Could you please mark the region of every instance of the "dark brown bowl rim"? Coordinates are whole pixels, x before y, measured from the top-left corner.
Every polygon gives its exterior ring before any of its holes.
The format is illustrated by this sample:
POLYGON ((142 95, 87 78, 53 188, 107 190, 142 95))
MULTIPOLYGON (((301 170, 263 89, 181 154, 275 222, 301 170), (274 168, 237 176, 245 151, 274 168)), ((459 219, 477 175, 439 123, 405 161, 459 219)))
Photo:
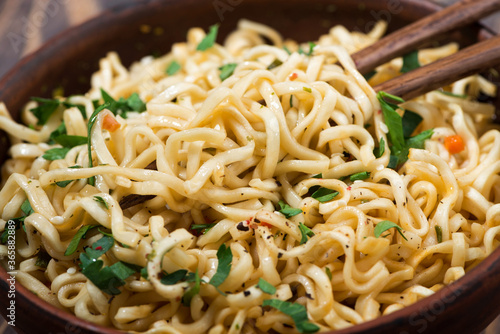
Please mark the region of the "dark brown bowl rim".
MULTIPOLYGON (((400 334, 412 332, 423 333, 429 322, 438 321, 437 316, 447 308, 475 293, 479 287, 490 284, 494 277, 500 282, 500 248, 498 248, 474 268, 456 282, 444 287, 432 295, 393 313, 344 329, 331 332, 336 334, 359 333, 369 333, 375 329, 380 330, 387 328, 388 332, 393 324, 409 324, 408 332, 404 331, 400 334), (418 325, 422 326, 418 330, 414 329, 418 325)), ((3 91, 19 76, 27 78, 36 70, 41 61, 54 55, 62 46, 70 46, 73 39, 78 38, 92 38, 102 27, 102 23, 106 22, 107 26, 112 26, 128 15, 128 10, 133 7, 135 11, 148 11, 155 6, 155 1, 147 0, 138 0, 134 3, 122 4, 104 11, 97 16, 81 24, 63 31, 42 45, 39 49, 25 57, 14 66, 0 81, 0 96, 3 96, 3 91)), ((80 328, 97 333, 114 334, 122 333, 122 331, 94 324, 79 318, 44 301, 19 283, 16 283, 16 299, 31 303, 42 317, 54 318, 60 322, 66 322, 73 329, 80 328)), ((440 10, 440 6, 430 2, 422 2, 418 0, 406 0, 405 2, 418 5, 431 11, 440 10)), ((0 289, 8 292, 9 284, 7 280, 10 276, 3 267, 0 267, 0 289)), ((481 320, 484 328, 497 314, 487 316, 481 320)), ((488 294, 478 294, 477 299, 488 298, 488 294)), ((491 34, 490 30, 486 28, 487 34, 491 34)))

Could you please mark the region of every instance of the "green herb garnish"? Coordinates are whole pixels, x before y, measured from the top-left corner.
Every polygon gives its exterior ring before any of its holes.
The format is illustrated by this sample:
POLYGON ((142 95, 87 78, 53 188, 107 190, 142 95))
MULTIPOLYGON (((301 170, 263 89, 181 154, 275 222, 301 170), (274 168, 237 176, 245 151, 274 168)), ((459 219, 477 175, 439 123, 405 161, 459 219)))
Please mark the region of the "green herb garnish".
POLYGON ((442 241, 442 229, 439 225, 435 225, 436 236, 437 238, 438 243, 441 243, 442 241))
POLYGON ((400 98, 381 91, 376 95, 380 103, 385 121, 389 131, 388 137, 392 146, 390 145, 391 153, 390 161, 388 167, 391 168, 395 168, 407 161, 410 148, 423 148, 425 141, 431 137, 433 133, 432 129, 427 130, 413 137, 408 138, 404 135, 414 131, 418 124, 413 124, 411 123, 422 119, 413 112, 406 110, 405 112, 408 116, 402 118, 396 111, 399 107, 395 104, 386 101, 385 98, 401 103, 405 101, 400 98), (405 126, 403 126, 403 118, 404 120, 405 126))
POLYGON ((204 51, 212 47, 214 44, 216 40, 218 32, 219 25, 215 24, 210 27, 208 33, 204 38, 198 45, 197 48, 198 51, 204 51))
POLYGON ((38 103, 38 106, 34 108, 30 109, 30 110, 38 120, 36 125, 43 125, 47 122, 50 117, 58 108, 58 107, 62 105, 67 108, 74 107, 78 108, 84 119, 86 119, 86 114, 85 107, 82 105, 73 104, 68 102, 62 102, 58 99, 49 99, 34 97, 30 98, 38 103))
POLYGON ((230 247, 226 247, 223 243, 219 248, 217 252, 218 264, 217 270, 215 274, 208 283, 216 287, 220 286, 228 276, 230 272, 232 263, 233 255, 231 251, 230 247))
POLYGON ((42 268, 47 268, 48 264, 52 258, 49 254, 43 251, 40 251, 38 254, 37 259, 35 265, 42 268))
POLYGON ((331 200, 336 197, 339 193, 339 192, 334 190, 322 187, 318 188, 320 189, 315 190, 311 196, 313 198, 317 200, 322 203, 327 202, 331 200))
POLYGON ((216 225, 215 223, 208 223, 206 224, 193 224, 190 226, 190 230, 204 230, 203 233, 205 233, 216 225))
POLYGON ((333 275, 332 277, 332 273, 329 267, 326 267, 325 270, 327 275, 331 282, 333 275))
POLYGON ((103 261, 97 259, 111 249, 114 244, 114 237, 104 236, 89 247, 85 249, 85 253, 81 253, 80 257, 82 272, 91 282, 104 292, 112 295, 116 295, 122 292, 117 288, 125 284, 124 280, 136 272, 136 271, 132 266, 122 262, 117 262, 112 265, 107 267, 103 267, 103 261))
POLYGON ((291 217, 299 214, 302 213, 302 210, 297 208, 293 208, 289 205, 283 201, 279 201, 278 204, 280 208, 279 212, 283 214, 286 218, 290 218, 291 217))
POLYGON ((301 237, 300 244, 301 245, 307 242, 309 236, 309 238, 314 236, 315 235, 313 231, 308 227, 302 223, 299 223, 299 229, 301 233, 301 237))
POLYGON ((83 145, 87 142, 87 137, 72 135, 63 134, 53 138, 54 141, 59 144, 66 148, 70 148, 78 146, 83 145))
POLYGON ((397 232, 407 241, 407 239, 402 232, 403 230, 400 226, 390 221, 386 220, 385 220, 378 223, 377 224, 374 229, 374 233, 377 238, 384 232, 391 228, 396 228, 397 232))
POLYGON ((284 63, 281 60, 277 59, 275 59, 267 68, 267 70, 269 70, 273 69, 282 65, 284 63))
POLYGON ((57 110, 61 103, 58 99, 48 99, 35 97, 31 97, 32 100, 38 102, 38 106, 34 108, 30 109, 30 110, 38 120, 36 125, 45 125, 48 120, 53 113, 57 110))
POLYGON ((101 87, 101 95, 105 103, 108 104, 106 108, 110 110, 114 115, 118 115, 123 118, 127 118, 127 112, 135 111, 140 113, 146 111, 146 106, 137 93, 134 93, 129 96, 129 98, 125 99, 121 97, 117 100, 112 97, 105 91, 101 87))
POLYGON ((370 172, 363 171, 365 172, 361 172, 353 174, 350 176, 350 180, 353 181, 360 180, 364 180, 370 177, 370 172))
POLYGON ((95 201, 101 204, 107 209, 109 210, 109 208, 108 204, 102 197, 98 196, 95 196, 93 197, 94 201, 95 201))
POLYGON ((414 51, 409 53, 403 56, 403 64, 401 69, 400 72, 403 73, 409 72, 421 66, 418 59, 418 49, 414 51))
POLYGON ((257 287, 261 289, 264 293, 272 295, 275 294, 277 289, 271 284, 262 278, 259 278, 259 283, 258 281, 257 287))
POLYGON ((270 306, 291 317, 295 324, 297 330, 301 333, 316 333, 320 328, 316 325, 310 322, 309 323, 306 307, 300 304, 288 302, 277 299, 269 299, 263 301, 263 306, 270 306))
POLYGON ((366 81, 369 81, 372 77, 376 75, 377 72, 374 70, 372 70, 372 71, 363 75, 366 81))
POLYGON ((413 133, 420 123, 422 122, 423 118, 418 114, 410 110, 405 110, 405 113, 404 113, 402 118, 403 134, 405 138, 409 138, 413 133))
POLYGON ((64 159, 66 155, 70 150, 70 148, 63 147, 65 148, 55 148, 45 151, 44 155, 42 155, 42 158, 51 161, 62 159, 64 159))
POLYGON ((174 60, 169 65, 166 70, 166 74, 170 76, 171 76, 178 72, 181 68, 181 66, 178 62, 174 60))
POLYGON ((67 134, 66 126, 64 121, 62 121, 60 125, 50 134, 49 141, 50 144, 55 143, 54 137, 55 138, 61 135, 67 134))
POLYGON ((454 93, 442 90, 437 90, 437 92, 438 92, 445 95, 462 99, 466 99, 468 96, 469 95, 463 94, 454 94, 454 93))
POLYGON ((298 52, 299 54, 303 54, 307 56, 311 56, 313 52, 313 50, 316 45, 314 42, 308 42, 309 48, 310 49, 306 52, 300 48, 299 48, 298 52))
POLYGON ((384 98, 388 98, 400 103, 405 102, 400 98, 395 96, 381 91, 377 93, 377 97, 380 103, 382 110, 385 122, 389 130, 389 137, 393 146, 400 151, 404 145, 404 139, 402 123, 402 118, 396 111, 399 107, 392 103, 387 102, 384 98))
POLYGON ((79 244, 81 240, 86 238, 86 236, 87 232, 94 228, 98 226, 99 225, 84 225, 79 229, 70 242, 64 254, 66 256, 72 255, 77 249, 79 244))
POLYGON ((380 138, 379 146, 374 148, 373 152, 376 158, 378 158, 382 157, 385 152, 385 141, 383 137, 380 138))
POLYGON ((200 287, 202 281, 198 273, 198 268, 195 273, 189 273, 187 277, 187 282, 191 282, 190 283, 194 282, 194 284, 190 289, 185 292, 182 298, 182 304, 185 306, 189 307, 191 303, 192 298, 197 294, 199 293, 200 287))
MULTIPOLYGON (((95 123, 97 119, 98 114, 103 110, 109 107, 110 103, 106 103, 102 105, 95 109, 88 122, 87 127, 88 134, 87 139, 88 152, 89 168, 93 167, 92 153, 91 140, 91 135, 93 126, 95 123)), ((92 186, 96 185, 95 184, 95 177, 93 176, 89 178, 89 184, 92 186)), ((102 90, 101 91, 102 93, 106 93, 102 90)))
POLYGON ((173 285, 185 279, 188 273, 188 271, 184 269, 181 269, 164 276, 160 279, 160 282, 165 285, 173 285))
POLYGON ((219 76, 222 81, 223 81, 232 75, 237 65, 236 63, 229 63, 219 67, 219 69, 221 72, 219 76))
POLYGON ((68 180, 64 181, 58 181, 54 183, 59 187, 64 188, 70 184, 70 183, 74 181, 75 180, 68 180))
POLYGON ((144 267, 140 270, 140 274, 144 279, 149 280, 149 276, 147 267, 148 266, 144 267))

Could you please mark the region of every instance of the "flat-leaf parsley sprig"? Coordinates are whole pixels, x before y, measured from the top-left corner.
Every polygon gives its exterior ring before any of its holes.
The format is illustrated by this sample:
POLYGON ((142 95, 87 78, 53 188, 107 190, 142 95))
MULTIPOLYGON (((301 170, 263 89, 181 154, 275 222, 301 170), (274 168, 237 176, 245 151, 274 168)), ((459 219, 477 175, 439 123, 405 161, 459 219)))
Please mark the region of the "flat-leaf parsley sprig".
POLYGON ((396 110, 401 108, 397 105, 386 100, 389 99, 398 103, 406 102, 399 97, 380 91, 377 95, 388 131, 388 138, 390 142, 390 149, 391 153, 390 160, 388 167, 395 169, 407 161, 410 148, 423 148, 426 140, 431 138, 433 134, 433 129, 426 130, 412 137, 410 137, 422 120, 421 116, 407 109, 402 118, 396 110))

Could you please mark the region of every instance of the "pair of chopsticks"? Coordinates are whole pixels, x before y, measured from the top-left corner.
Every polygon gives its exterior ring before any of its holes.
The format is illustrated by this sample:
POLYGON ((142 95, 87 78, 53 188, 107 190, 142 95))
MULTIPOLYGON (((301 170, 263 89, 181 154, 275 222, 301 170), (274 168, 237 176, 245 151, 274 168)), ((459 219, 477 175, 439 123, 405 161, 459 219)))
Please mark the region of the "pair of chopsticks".
MULTIPOLYGON (((472 23, 500 9, 500 0, 463 0, 388 35, 372 45, 352 55, 357 68, 362 74, 366 74, 380 65, 414 50, 424 42, 438 35, 472 23)), ((454 54, 385 82, 374 87, 375 91, 384 91, 407 100, 447 85, 472 74, 500 65, 500 36, 496 36, 466 48, 454 54)))

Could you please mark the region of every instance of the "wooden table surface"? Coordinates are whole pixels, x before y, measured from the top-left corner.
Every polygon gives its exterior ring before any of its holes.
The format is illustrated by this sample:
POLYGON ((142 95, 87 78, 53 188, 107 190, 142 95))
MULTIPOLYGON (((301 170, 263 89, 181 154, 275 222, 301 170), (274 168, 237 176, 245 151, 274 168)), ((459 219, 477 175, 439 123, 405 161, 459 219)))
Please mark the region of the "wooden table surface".
MULTIPOLYGON (((0 78, 21 59, 34 51, 47 40, 69 27, 80 24, 97 15, 103 10, 125 2, 132 2, 136 0, 0 0, 0 78)), ((500 13, 484 19, 482 22, 496 32, 500 33, 500 13)), ((500 334, 500 316, 485 330, 482 334, 500 334)), ((0 317, 0 334, 15 334, 15 331, 0 317)), ((444 6, 457 0, 421 0, 425 1, 432 1, 444 6)))

